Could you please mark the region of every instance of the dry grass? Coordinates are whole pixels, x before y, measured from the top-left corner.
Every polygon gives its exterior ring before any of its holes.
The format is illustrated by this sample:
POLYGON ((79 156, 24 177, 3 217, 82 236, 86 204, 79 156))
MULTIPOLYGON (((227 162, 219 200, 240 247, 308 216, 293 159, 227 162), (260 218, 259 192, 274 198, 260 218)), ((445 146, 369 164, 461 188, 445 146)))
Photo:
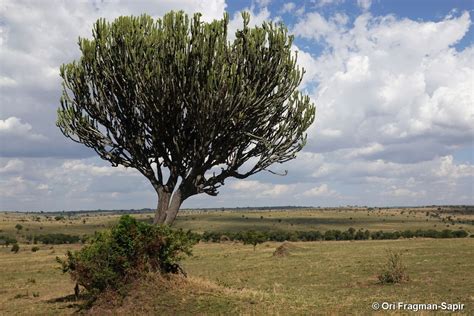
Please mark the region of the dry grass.
MULTIPOLYGON (((134 284, 130 295, 123 300, 111 295, 87 313, 104 314, 111 309, 113 314, 126 315, 158 314, 162 315, 211 314, 264 314, 287 315, 316 314, 371 314, 370 304, 375 301, 397 301, 427 303, 460 302, 466 304, 465 314, 474 313, 474 289, 472 285, 474 266, 474 238, 457 239, 426 239, 375 241, 334 241, 289 243, 290 256, 275 258, 272 254, 281 243, 263 243, 253 252, 253 247, 235 243, 200 244, 195 247, 194 256, 183 263, 189 279, 175 278, 168 280, 151 275, 141 282, 134 284), (377 278, 381 264, 386 263, 386 249, 402 252, 411 281, 396 285, 379 285, 377 278)), ((40 251, 31 252, 32 244, 25 244, 24 235, 42 233, 91 234, 118 221, 118 215, 80 216, 57 221, 43 215, 0 213, 0 234, 10 234, 20 240, 20 252, 14 255, 9 249, 0 245, 0 315, 67 315, 78 311, 83 301, 76 301, 72 295, 74 284, 59 270, 55 258, 64 254, 67 249, 78 249, 80 245, 47 246, 38 244, 40 251), (19 222, 24 228, 17 234, 14 227, 19 222)), ((458 224, 447 227, 442 219, 426 216, 425 209, 410 213, 406 210, 394 210, 369 212, 365 210, 295 210, 272 212, 212 212, 200 214, 185 212, 179 217, 178 227, 218 231, 250 229, 316 230, 362 228, 372 230, 437 229, 464 229, 474 233, 473 224, 458 224)), ((471 220, 474 215, 456 215, 456 219, 471 220)), ((143 220, 150 218, 149 214, 136 215, 143 220)))
MULTIPOLYGON (((356 314, 364 315, 371 312, 370 305, 373 301, 396 301, 430 303, 459 302, 466 304, 465 314, 473 313, 474 299, 472 284, 474 265, 474 238, 437 240, 427 239, 384 241, 330 242, 299 242, 290 244, 291 256, 276 258, 271 255, 279 243, 265 243, 253 251, 253 247, 234 243, 216 244, 200 244, 195 247, 195 255, 184 262, 184 266, 189 276, 186 280, 177 276, 167 280, 153 274, 133 285, 129 296, 122 300, 115 296, 103 297, 101 303, 91 310, 81 312, 98 315, 110 313, 117 315, 140 315, 243 314, 247 315, 356 314), (381 266, 386 260, 386 249, 402 252, 411 281, 392 286, 380 285, 376 278, 381 266)), ((56 268, 55 257, 64 253, 68 246, 55 246, 53 250, 43 246, 39 251, 34 253, 24 245, 18 254, 11 253, 8 248, 0 248, 0 315, 20 314, 65 315, 78 311, 82 302, 76 302, 73 297, 73 283, 56 268), (37 298, 32 293, 39 293, 37 298)))
POLYGON ((433 207, 425 208, 403 209, 374 210, 362 209, 304 209, 269 211, 241 211, 197 212, 182 212, 177 219, 175 226, 199 232, 208 231, 216 231, 231 232, 247 230, 266 231, 276 230, 291 231, 299 230, 304 231, 311 231, 318 230, 322 232, 332 229, 346 230, 350 227, 373 231, 379 230, 388 231, 402 230, 433 229, 437 230, 450 229, 454 230, 461 228, 474 233, 474 228, 472 224, 459 223, 459 221, 474 221, 474 213, 459 215, 455 215, 440 212, 441 217, 426 216, 427 211, 432 214, 440 211, 433 207), (445 219, 449 216, 453 217, 455 225, 445 219))
POLYGON ((200 244, 195 249, 195 256, 185 262, 185 267, 190 274, 211 280, 226 287, 253 289, 274 294, 281 302, 278 310, 281 314, 316 313, 366 314, 371 312, 371 302, 393 301, 416 302, 424 303, 459 302, 467 304, 467 312, 473 312, 474 300, 474 289, 472 285, 474 266, 474 240, 466 238, 439 240, 427 239, 380 241, 332 242, 299 242, 288 257, 274 258, 272 255, 277 243, 267 243, 261 246, 254 252, 251 246, 210 244, 200 244), (386 249, 403 252, 404 263, 410 276, 410 281, 399 285, 380 285, 376 275, 380 272, 380 266, 386 262, 386 249))
POLYGON ((270 307, 273 302, 270 295, 264 292, 248 289, 234 289, 220 286, 213 282, 201 278, 176 276, 164 277, 154 272, 149 274, 131 284, 129 290, 129 295, 124 298, 112 293, 104 293, 87 313, 91 315, 182 315, 221 314, 234 314, 263 312, 262 306, 270 307))
POLYGON ((58 246, 54 246, 52 250, 50 246, 39 245, 40 250, 36 252, 31 252, 31 245, 20 244, 20 251, 16 254, 12 253, 9 248, 0 247, 0 315, 25 314, 49 314, 53 315, 64 314, 69 314, 77 308, 77 302, 67 296, 73 293, 73 289, 74 285, 67 275, 63 275, 59 269, 55 260, 56 256, 65 254, 66 249, 75 248, 79 248, 79 245, 58 246))

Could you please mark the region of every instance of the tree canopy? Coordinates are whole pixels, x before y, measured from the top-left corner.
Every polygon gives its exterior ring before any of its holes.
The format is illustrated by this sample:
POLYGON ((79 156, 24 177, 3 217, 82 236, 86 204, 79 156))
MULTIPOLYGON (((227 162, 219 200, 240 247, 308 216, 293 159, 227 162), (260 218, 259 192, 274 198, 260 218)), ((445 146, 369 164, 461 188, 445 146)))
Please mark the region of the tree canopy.
POLYGON ((283 24, 264 23, 260 26, 249 27, 249 13, 243 13, 243 28, 236 32, 233 42, 228 39, 228 17, 208 23, 201 21, 200 13, 190 17, 182 12, 171 12, 155 20, 147 15, 136 17, 121 16, 111 23, 101 18, 95 23, 91 39, 79 38, 80 59, 61 66, 60 73, 63 80, 63 90, 57 123, 64 135, 95 150, 99 156, 112 164, 135 168, 149 180, 158 194, 158 205, 154 223, 172 224, 183 200, 200 192, 215 196, 225 179, 231 177, 242 179, 264 170, 274 163, 282 163, 294 158, 307 141, 305 132, 314 120, 315 108, 307 96, 297 90, 304 72, 296 63, 296 54, 292 50, 292 38, 283 24))

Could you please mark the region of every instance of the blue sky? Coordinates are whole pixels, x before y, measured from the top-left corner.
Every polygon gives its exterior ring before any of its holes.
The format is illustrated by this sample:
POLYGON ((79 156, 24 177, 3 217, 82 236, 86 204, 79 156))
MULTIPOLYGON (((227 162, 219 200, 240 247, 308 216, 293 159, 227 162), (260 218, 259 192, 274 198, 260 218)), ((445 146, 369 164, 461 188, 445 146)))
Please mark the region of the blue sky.
POLYGON ((61 87, 58 69, 60 65, 78 58, 77 36, 90 37, 93 22, 100 17, 112 20, 121 15, 149 14, 156 18, 171 10, 183 10, 188 13, 201 12, 205 21, 221 18, 225 10, 231 14, 230 30, 235 31, 241 26, 240 11, 245 9, 251 13, 251 23, 260 24, 265 20, 282 21, 295 37, 293 50, 298 51, 299 63, 307 71, 300 89, 311 97, 317 108, 316 122, 308 129, 308 144, 295 160, 272 168, 276 171, 290 171, 286 178, 265 172, 242 181, 228 180, 217 197, 195 196, 184 202, 184 208, 281 205, 336 206, 343 205, 372 205, 472 204, 474 200, 473 180, 474 176, 474 84, 473 1, 343 0, 282 1, 275 0, 235 1, 214 0, 82 1, 49 0, 32 2, 4 0, 0 6, 0 210, 60 210, 140 208, 156 206, 156 196, 150 184, 136 170, 113 168, 90 150, 63 137, 55 125, 61 87))

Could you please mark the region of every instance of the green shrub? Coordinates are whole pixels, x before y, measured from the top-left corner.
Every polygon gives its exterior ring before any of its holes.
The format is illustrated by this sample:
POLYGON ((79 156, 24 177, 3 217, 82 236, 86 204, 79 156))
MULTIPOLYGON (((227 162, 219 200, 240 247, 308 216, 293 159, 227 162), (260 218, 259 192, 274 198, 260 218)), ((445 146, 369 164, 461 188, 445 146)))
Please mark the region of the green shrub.
POLYGON ((32 253, 33 252, 37 252, 40 248, 36 246, 35 246, 31 248, 32 253))
MULTIPOLYGON (((469 233, 464 230, 458 230, 454 231, 446 229, 442 231, 432 230, 421 230, 413 231, 409 230, 392 232, 376 231, 371 232, 367 230, 360 229, 356 231, 353 227, 345 231, 335 230, 328 230, 323 234, 318 231, 259 231, 260 238, 266 241, 275 241, 279 242, 288 241, 307 241, 330 240, 366 240, 370 239, 377 240, 390 240, 402 238, 424 237, 427 238, 463 238, 469 236, 469 233)), ((195 233, 196 238, 208 242, 219 242, 223 239, 227 240, 240 241, 249 244, 253 243, 244 241, 249 238, 249 233, 252 239, 252 235, 256 232, 240 231, 242 232, 216 232, 206 231, 201 235, 195 233)))
POLYGON ((82 240, 80 236, 64 234, 60 233, 55 233, 53 234, 47 234, 35 236, 34 239, 35 242, 40 242, 44 244, 70 244, 77 243, 82 240))
POLYGON ((387 262, 381 273, 378 276, 378 280, 383 284, 387 284, 400 283, 404 281, 408 281, 409 279, 408 275, 406 271, 406 268, 402 261, 401 253, 397 252, 389 251, 388 256, 387 262))
POLYGON ((167 226, 155 226, 145 223, 139 222, 127 215, 121 217, 119 223, 111 229, 96 234, 88 240, 88 244, 78 251, 67 253, 66 260, 56 259, 61 263, 63 272, 69 272, 73 280, 83 287, 93 295, 97 294, 107 289, 121 290, 126 283, 132 279, 138 277, 145 272, 152 271, 164 273, 176 273, 183 272, 178 263, 185 255, 191 255, 191 248, 197 242, 193 233, 180 230, 173 230, 167 226))
POLYGON ((468 236, 470 234, 464 230, 457 230, 452 232, 452 237, 457 238, 464 238, 468 236))
POLYGON ((19 245, 16 243, 12 245, 11 251, 15 253, 18 253, 20 248, 19 249, 19 245))
POLYGON ((255 251, 255 249, 257 244, 267 241, 267 237, 265 233, 253 231, 248 231, 243 234, 243 243, 245 244, 249 244, 253 245, 255 251))
POLYGON ((359 231, 357 231, 354 237, 355 240, 368 240, 370 237, 370 232, 367 230, 363 231, 361 228, 359 231))
POLYGON ((18 241, 14 238, 7 236, 0 235, 0 244, 6 245, 4 246, 7 247, 11 244, 16 244, 17 242, 18 241))

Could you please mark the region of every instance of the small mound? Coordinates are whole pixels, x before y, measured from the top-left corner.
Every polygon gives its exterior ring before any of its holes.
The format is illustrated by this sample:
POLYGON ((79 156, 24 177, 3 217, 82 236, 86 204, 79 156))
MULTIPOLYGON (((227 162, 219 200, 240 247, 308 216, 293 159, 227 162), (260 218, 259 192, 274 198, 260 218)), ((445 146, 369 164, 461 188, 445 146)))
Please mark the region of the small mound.
POLYGON ((110 291, 102 293, 89 309, 82 311, 83 314, 92 315, 188 315, 206 315, 261 314, 269 308, 269 298, 266 293, 250 289, 234 289, 218 285, 208 280, 191 277, 185 277, 178 275, 161 275, 157 273, 148 273, 130 284, 125 298, 116 292, 110 291))
POLYGON ((290 255, 290 251, 293 247, 292 245, 286 242, 284 243, 278 247, 276 249, 273 253, 273 256, 276 257, 285 257, 290 255))

